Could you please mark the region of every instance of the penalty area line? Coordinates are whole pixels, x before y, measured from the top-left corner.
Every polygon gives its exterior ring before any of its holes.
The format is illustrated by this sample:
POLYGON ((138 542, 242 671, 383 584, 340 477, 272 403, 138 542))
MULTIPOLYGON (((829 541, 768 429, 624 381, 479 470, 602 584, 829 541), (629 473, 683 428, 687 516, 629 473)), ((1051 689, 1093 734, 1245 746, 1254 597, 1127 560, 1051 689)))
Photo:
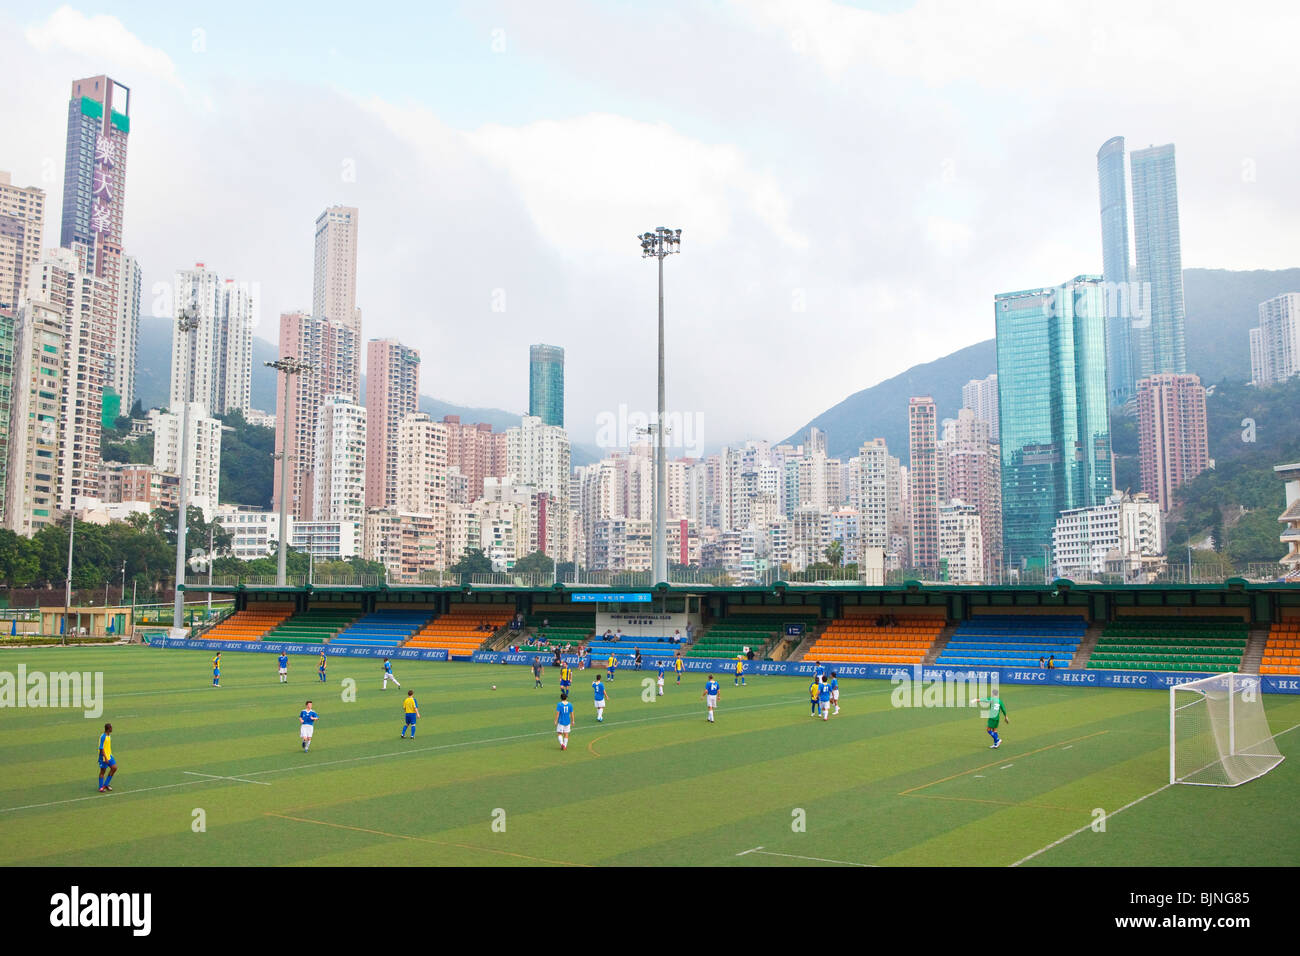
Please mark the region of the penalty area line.
POLYGON ((272 784, 268 782, 251 780, 236 776, 226 776, 202 773, 193 771, 184 771, 185 774, 219 780, 224 780, 233 781, 265 786, 271 786, 272 784))
MULTIPOLYGON (((1010 867, 1017 867, 1064 843, 1083 832, 1092 828, 1093 823, 1088 823, 1061 838, 1011 864, 1010 867)), ((1134 800, 1122 807, 1106 815, 1107 820, 1124 811, 1168 789, 1175 784, 1166 783, 1160 787, 1134 800)), ((1276 738, 1288 733, 1300 727, 1300 724, 1296 724, 1272 736, 1276 738)))

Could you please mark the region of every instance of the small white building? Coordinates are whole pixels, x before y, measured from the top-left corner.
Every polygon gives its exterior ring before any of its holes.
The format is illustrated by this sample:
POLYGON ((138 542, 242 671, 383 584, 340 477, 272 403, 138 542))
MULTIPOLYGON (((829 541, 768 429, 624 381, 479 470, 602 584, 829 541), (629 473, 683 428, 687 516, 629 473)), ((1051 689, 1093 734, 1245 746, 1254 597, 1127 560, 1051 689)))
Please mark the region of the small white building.
MULTIPOLYGON (((202 510, 205 522, 213 520, 219 501, 222 423, 208 416, 207 406, 199 402, 190 402, 188 420, 184 423, 186 442, 185 473, 189 480, 187 507, 197 507, 202 510)), ((151 410, 149 416, 154 436, 154 468, 163 473, 181 474, 180 435, 182 428, 181 407, 178 403, 171 411, 151 410)))
POLYGON ((1144 493, 1131 496, 1114 494, 1101 505, 1064 511, 1059 516, 1053 533, 1054 575, 1065 578, 1088 577, 1104 573, 1118 562, 1129 572, 1140 572, 1164 556, 1164 532, 1159 504, 1144 493))
POLYGON ((939 561, 947 566, 947 582, 961 584, 984 584, 982 523, 979 509, 973 505, 968 505, 958 498, 939 508, 939 561))

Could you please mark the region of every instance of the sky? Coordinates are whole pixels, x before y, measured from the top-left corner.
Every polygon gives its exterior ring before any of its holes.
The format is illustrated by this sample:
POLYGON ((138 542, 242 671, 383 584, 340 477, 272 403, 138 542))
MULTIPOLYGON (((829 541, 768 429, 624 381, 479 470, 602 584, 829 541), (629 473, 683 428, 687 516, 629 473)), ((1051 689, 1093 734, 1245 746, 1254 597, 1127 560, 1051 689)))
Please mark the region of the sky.
POLYGON ((45 244, 57 244, 68 95, 72 79, 106 72, 133 91, 123 245, 143 265, 145 313, 170 315, 173 272, 199 262, 260 292, 257 336, 275 342, 280 312, 310 308, 314 219, 330 204, 359 207, 358 299, 365 338, 394 337, 421 350, 421 393, 461 404, 527 410, 529 344, 544 342, 566 348, 566 424, 574 441, 591 442, 610 418, 654 409, 657 278, 636 237, 656 225, 682 229, 681 252, 665 262, 668 409, 693 422, 700 444, 781 438, 849 394, 993 334, 993 295, 1101 271, 1096 149, 1113 134, 1127 136, 1129 148, 1176 143, 1184 267, 1247 269, 1299 266, 1300 72, 1293 67, 1300 7, 1290 2, 1237 4, 932 0, 840 3, 823 0, 437 2, 405 5, 115 2, 109 8, 0 0, 8 79, 0 98, 0 169, 51 194, 45 244))

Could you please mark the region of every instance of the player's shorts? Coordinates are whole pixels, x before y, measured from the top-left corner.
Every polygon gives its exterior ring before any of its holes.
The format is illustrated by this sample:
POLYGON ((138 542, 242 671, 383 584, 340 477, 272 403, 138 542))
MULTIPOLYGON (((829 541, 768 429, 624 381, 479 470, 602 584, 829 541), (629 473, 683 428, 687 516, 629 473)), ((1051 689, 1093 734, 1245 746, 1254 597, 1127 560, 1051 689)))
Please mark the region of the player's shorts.
POLYGON ((706 700, 707 706, 712 709, 715 709, 717 705, 717 695, 707 695, 706 700))
POLYGON ((604 709, 606 705, 606 701, 604 700, 594 701, 594 705, 597 711, 600 711, 604 709))
POLYGON ((219 677, 220 675, 220 671, 218 670, 214 670, 213 675, 215 677, 219 677))
POLYGON ((407 725, 413 725, 416 723, 418 715, 413 713, 406 713, 405 716, 405 721, 407 725))
POLYGON ((277 672, 281 675, 285 675, 287 672, 287 667, 279 667, 277 672))
POLYGON ((111 757, 106 761, 98 761, 99 767, 102 770, 116 767, 116 762, 115 758, 111 757))
POLYGON ((839 696, 839 690, 837 689, 832 690, 830 700, 833 702, 838 702, 839 696))
POLYGON ((308 724, 301 724, 300 735, 303 739, 311 740, 314 732, 314 725, 308 724))
POLYGON ((991 718, 987 720, 987 729, 995 730, 999 727, 1000 718, 991 718))
POLYGON ((830 706, 830 700, 819 701, 819 705, 822 710, 827 710, 830 706))
POLYGON ((565 735, 569 734, 571 730, 571 725, 558 725, 556 729, 558 734, 565 735))

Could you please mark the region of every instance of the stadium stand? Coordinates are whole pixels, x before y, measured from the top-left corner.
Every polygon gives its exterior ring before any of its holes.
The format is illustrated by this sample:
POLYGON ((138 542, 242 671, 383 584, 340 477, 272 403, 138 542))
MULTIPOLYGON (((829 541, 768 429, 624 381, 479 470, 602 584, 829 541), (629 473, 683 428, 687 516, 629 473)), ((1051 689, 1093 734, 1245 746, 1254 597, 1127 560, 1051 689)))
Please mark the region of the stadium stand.
POLYGON ((743 653, 743 649, 748 645, 760 658, 769 643, 784 635, 786 624, 804 624, 807 628, 816 623, 819 612, 816 608, 790 608, 792 609, 755 611, 736 609, 697 634, 694 642, 686 652, 686 656, 723 658, 734 657, 743 653))
POLYGON ((804 653, 802 659, 852 663, 921 663, 945 626, 944 615, 899 615, 889 613, 887 609, 870 608, 835 619, 804 653))
POLYGON ((580 644, 594 635, 596 616, 595 611, 573 611, 562 605, 558 606, 534 605, 532 613, 525 618, 525 626, 531 629, 538 638, 543 638, 551 645, 580 644))
POLYGON ((1248 640, 1248 625, 1243 620, 1223 617, 1163 616, 1119 616, 1105 627, 1087 665, 1092 668, 1204 672, 1234 672, 1239 670, 1248 640))
POLYGON ((208 632, 203 635, 204 639, 231 641, 258 641, 269 631, 291 616, 295 605, 287 603, 254 602, 244 610, 236 612, 211 628, 208 632))
POLYGON ((1067 668, 1086 632, 1086 620, 1082 615, 1057 614, 991 614, 975 616, 959 625, 934 663, 939 666, 993 666, 1038 667, 1040 658, 1052 657, 1056 668, 1067 668))
POLYGON ((360 616, 360 607, 325 606, 313 608, 290 617, 267 633, 262 639, 305 644, 324 644, 360 616))
POLYGON ((1300 619, 1280 621, 1272 625, 1264 649, 1260 669, 1260 674, 1287 675, 1300 675, 1300 619))
POLYGON ((448 612, 430 620, 403 646, 412 648, 433 649, 446 649, 453 658, 468 658, 515 616, 513 607, 505 605, 453 605, 448 612), (484 631, 485 623, 490 629, 484 631))
POLYGON ((429 622, 436 612, 429 608, 379 609, 360 618, 342 630, 329 642, 333 645, 346 645, 396 648, 408 640, 429 622))

